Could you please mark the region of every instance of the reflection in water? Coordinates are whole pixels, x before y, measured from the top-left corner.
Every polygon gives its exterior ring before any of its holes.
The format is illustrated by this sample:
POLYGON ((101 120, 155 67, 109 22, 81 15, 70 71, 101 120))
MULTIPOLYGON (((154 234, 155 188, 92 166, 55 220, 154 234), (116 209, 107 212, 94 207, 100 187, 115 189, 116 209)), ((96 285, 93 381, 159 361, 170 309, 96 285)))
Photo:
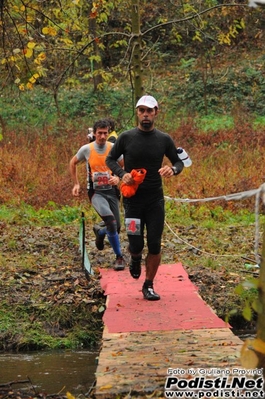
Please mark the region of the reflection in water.
POLYGON ((253 330, 234 330, 232 329, 233 334, 237 336, 243 341, 244 341, 248 339, 254 339, 256 336, 256 332, 253 330))
POLYGON ((0 353, 0 384, 18 380, 25 380, 30 379, 37 392, 45 392, 49 394, 59 393, 63 395, 68 391, 72 394, 76 394, 88 392, 95 379, 96 363, 96 358, 98 354, 84 351, 70 352, 65 351, 61 352, 35 352, 24 354, 20 354, 0 353))

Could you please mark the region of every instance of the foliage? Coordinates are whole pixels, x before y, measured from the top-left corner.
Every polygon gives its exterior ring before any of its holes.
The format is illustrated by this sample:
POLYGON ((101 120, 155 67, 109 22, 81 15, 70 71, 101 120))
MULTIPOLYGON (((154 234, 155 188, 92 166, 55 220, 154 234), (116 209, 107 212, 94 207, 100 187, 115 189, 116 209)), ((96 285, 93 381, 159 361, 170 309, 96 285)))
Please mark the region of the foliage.
POLYGON ((242 313, 245 319, 249 321, 251 320, 253 316, 252 312, 259 313, 259 305, 260 307, 258 300, 258 280, 256 279, 249 279, 238 285, 235 289, 236 294, 240 295, 244 300, 245 304, 243 308, 242 313))
MULTIPOLYGON (((230 129, 234 127, 234 121, 232 116, 224 115, 219 115, 217 116, 213 114, 209 114, 209 115, 204 116, 199 120, 198 125, 199 129, 206 132, 209 131, 213 132, 217 131, 221 129, 230 129)), ((225 147, 225 142, 224 145, 225 147)))
MULTIPOLYGON (((238 209, 236 213, 230 209, 216 204, 212 207, 207 204, 202 204, 198 206, 190 204, 181 203, 177 204, 171 200, 166 200, 165 208, 166 210, 167 220, 177 224, 181 219, 181 224, 185 226, 200 226, 209 229, 214 229, 221 223, 229 225, 235 225, 248 226, 255 223, 255 214, 246 209, 247 208, 238 209)), ((260 215, 260 223, 262 223, 264 219, 264 215, 260 215)))
POLYGON ((102 117, 111 116, 116 120, 118 130, 126 128, 129 122, 131 125, 134 115, 134 107, 132 107, 132 98, 130 92, 125 90, 119 90, 118 88, 112 87, 101 92, 94 92, 85 88, 62 90, 58 97, 58 106, 60 110, 59 116, 52 97, 47 90, 37 87, 33 92, 24 92, 17 96, 14 91, 10 90, 6 96, 0 98, 0 104, 2 109, 1 114, 5 126, 5 130, 9 129, 16 130, 16 132, 26 131, 25 126, 30 130, 35 130, 40 136, 57 135, 63 135, 66 129, 75 127, 79 130, 83 127, 85 133, 88 126, 93 125, 94 121, 102 117))
POLYGON ((264 115, 264 90, 263 55, 258 60, 251 63, 248 60, 234 66, 230 66, 227 59, 225 67, 220 68, 218 64, 218 57, 212 57, 211 64, 211 68, 204 59, 199 58, 186 70, 185 77, 178 73, 179 77, 179 83, 171 86, 169 94, 175 112, 180 113, 177 110, 184 108, 187 114, 197 113, 201 115, 208 115, 210 119, 211 114, 223 114, 223 118, 229 119, 235 109, 240 109, 244 112, 251 114, 264 115))
POLYGON ((28 224, 51 226, 71 223, 79 218, 81 212, 80 208, 76 207, 72 207, 66 206, 58 207, 58 205, 51 201, 47 203, 46 207, 37 210, 33 207, 27 204, 22 202, 19 207, 15 207, 11 205, 2 205, 0 208, 0 219, 9 223, 21 224, 25 225, 25 223, 28 224))
MULTIPOLYGON (((33 1, 30 5, 20 1, 12 1, 3 4, 2 25, 4 33, 3 42, 2 65, 10 71, 10 77, 21 90, 31 90, 35 84, 39 84, 55 88, 64 80, 70 85, 79 82, 78 76, 81 72, 85 80, 91 79, 98 71, 94 71, 93 66, 97 64, 97 49, 104 50, 105 46, 99 38, 95 37, 95 33, 100 29, 99 35, 102 35, 109 17, 114 8, 114 2, 102 1, 90 3, 80 0, 73 2, 54 0, 47 5, 44 1, 41 5, 38 1, 33 1), (97 29, 94 29, 93 21, 96 21, 97 29), (90 70, 84 70, 88 65, 90 70)), ((123 2, 116 0, 115 7, 119 7, 123 2)), ((106 70, 101 72, 106 75, 106 70)))
MULTIPOLYGON (((17 306, 12 306, 12 316, 8 309, 6 309, 4 304, 0 302, 0 306, 1 310, 5 311, 5 319, 1 318, 0 329, 0 350, 14 350, 21 351, 49 349, 67 349, 90 348, 95 348, 98 346, 101 334, 101 318, 91 314, 90 320, 87 316, 87 309, 76 309, 76 313, 79 317, 73 317, 72 324, 64 325, 62 316, 54 315, 54 309, 61 313, 63 311, 63 307, 53 305, 53 308, 42 308, 42 313, 45 319, 44 321, 40 313, 35 311, 38 310, 25 305, 17 306), (52 330, 57 331, 61 330, 61 335, 56 336, 55 332, 51 333, 52 330), (37 319, 30 321, 25 321, 30 313, 32 319, 37 319), (5 335, 12 330, 12 336, 5 335), (88 327, 90 328, 85 328, 84 323, 85 319, 88 327), (64 330, 70 330, 68 334, 63 333, 64 330), (6 341, 9 341, 10 347, 6 346, 6 341), (95 330, 88 330, 93 326, 95 330)), ((69 323, 69 306, 65 309, 67 323, 69 323)))
POLYGON ((132 29, 133 22, 126 3, 120 0, 110 1, 103 0, 92 2, 81 0, 70 2, 66 0, 40 3, 36 0, 27 5, 23 0, 3 2, 3 11, 1 15, 1 24, 3 31, 3 48, 0 55, 1 63, 0 74, 5 87, 9 87, 12 81, 22 90, 32 90, 34 86, 39 85, 51 89, 56 99, 58 92, 58 88, 63 84, 68 87, 75 87, 81 84, 89 84, 95 88, 94 83, 98 82, 97 88, 103 89, 111 82, 130 77, 128 84, 135 90, 134 71, 132 64, 132 56, 135 46, 135 32, 141 49, 141 55, 139 61, 145 71, 152 72, 151 63, 163 64, 171 59, 171 64, 176 65, 179 59, 190 57, 196 59, 202 57, 210 61, 211 55, 218 56, 225 47, 239 46, 248 46, 248 39, 258 47, 262 45, 261 31, 262 27, 262 19, 258 11, 250 9, 239 1, 233 4, 212 0, 205 3, 198 1, 192 2, 188 0, 180 6, 170 3, 161 4, 158 0, 154 0, 152 4, 140 3, 137 12, 140 22, 140 35, 132 29))
MULTIPOLYGON (((262 370, 263 366, 265 357, 265 342, 258 338, 254 338, 256 339, 247 339, 243 345, 241 351, 240 359, 241 363, 242 366, 246 369, 250 369, 261 368, 262 370)), ((263 377, 264 375, 264 370, 263 372, 263 377)))
MULTIPOLYGON (((196 118, 196 123, 200 130, 212 132, 222 129, 233 129, 238 118, 240 114, 245 116, 244 123, 248 120, 253 128, 258 129, 264 126, 263 115, 265 111, 263 65, 263 55, 254 61, 242 60, 237 67, 229 67, 229 60, 225 60, 225 65, 221 69, 218 63, 218 57, 212 64, 211 70, 205 80, 203 67, 199 65, 200 59, 185 70, 185 78, 182 71, 176 72, 174 66, 169 66, 167 74, 157 72, 152 78, 152 86, 147 88, 158 99, 160 106, 160 119, 164 130, 172 130, 181 125, 185 118, 196 118)), ((43 90, 39 85, 32 93, 25 91, 18 96, 15 90, 10 87, 0 99, 2 128, 3 134, 7 129, 24 130, 26 125, 29 130, 36 130, 41 135, 55 135, 64 134, 65 129, 76 127, 78 129, 83 126, 84 131, 99 117, 112 116, 116 122, 118 131, 130 128, 134 123, 134 103, 133 94, 127 86, 113 83, 100 92, 94 92, 92 88, 80 87, 62 89, 58 95, 56 105, 53 97, 47 89, 43 90)), ((232 56, 237 57, 236 51, 232 56)))

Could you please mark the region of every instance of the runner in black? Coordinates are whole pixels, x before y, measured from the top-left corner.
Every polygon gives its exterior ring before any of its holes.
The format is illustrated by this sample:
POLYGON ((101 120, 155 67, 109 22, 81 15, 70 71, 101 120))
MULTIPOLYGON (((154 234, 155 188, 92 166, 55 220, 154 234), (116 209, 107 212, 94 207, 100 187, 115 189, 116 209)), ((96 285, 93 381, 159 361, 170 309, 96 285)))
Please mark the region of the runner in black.
POLYGON ((131 170, 144 169, 148 172, 134 195, 128 198, 123 197, 126 227, 129 243, 129 251, 131 255, 130 272, 133 278, 138 279, 141 273, 142 252, 144 247, 144 228, 146 228, 148 253, 145 260, 146 270, 146 277, 142 289, 143 297, 148 300, 159 300, 160 296, 154 290, 153 284, 161 259, 161 240, 164 224, 164 197, 162 185, 162 177, 168 178, 181 172, 184 166, 177 153, 176 146, 172 138, 154 127, 154 122, 158 112, 158 104, 154 97, 145 95, 137 102, 136 106, 138 121, 138 127, 121 133, 106 159, 106 163, 113 173, 121 178, 122 182, 129 185, 135 183, 131 174, 131 170), (117 161, 122 154, 124 158, 124 170, 118 165, 117 161), (165 155, 170 161, 173 166, 162 166, 165 155))

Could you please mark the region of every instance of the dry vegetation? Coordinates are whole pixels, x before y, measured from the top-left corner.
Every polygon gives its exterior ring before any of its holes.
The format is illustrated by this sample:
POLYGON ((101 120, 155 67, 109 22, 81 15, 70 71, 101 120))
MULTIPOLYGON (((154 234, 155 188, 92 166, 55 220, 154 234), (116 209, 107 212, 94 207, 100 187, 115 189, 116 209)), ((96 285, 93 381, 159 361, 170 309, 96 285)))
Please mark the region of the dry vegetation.
MULTIPOLYGON (((169 132, 177 144, 188 150, 193 161, 192 167, 186 170, 176 179, 166 182, 167 194, 175 197, 202 198, 217 196, 258 188, 264 181, 264 153, 265 137, 263 129, 253 130, 250 125, 239 119, 234 129, 226 130, 202 132, 196 127, 196 120, 185 120, 176 131, 169 132)), ((0 198, 0 203, 12 202, 16 204, 23 202, 39 207, 46 206, 50 200, 60 205, 71 205, 75 203, 71 195, 72 184, 70 180, 68 165, 71 157, 80 146, 86 143, 85 131, 78 132, 66 131, 60 136, 54 137, 50 136, 46 137, 28 134, 24 135, 13 132, 7 133, 0 145, 0 181, 1 185, 0 198)), ((85 180, 85 168, 83 168, 83 194, 81 199, 86 201, 85 180)), ((226 203, 221 206, 236 208, 242 207, 242 203, 226 203)), ((244 207, 248 204, 244 202, 244 207)))

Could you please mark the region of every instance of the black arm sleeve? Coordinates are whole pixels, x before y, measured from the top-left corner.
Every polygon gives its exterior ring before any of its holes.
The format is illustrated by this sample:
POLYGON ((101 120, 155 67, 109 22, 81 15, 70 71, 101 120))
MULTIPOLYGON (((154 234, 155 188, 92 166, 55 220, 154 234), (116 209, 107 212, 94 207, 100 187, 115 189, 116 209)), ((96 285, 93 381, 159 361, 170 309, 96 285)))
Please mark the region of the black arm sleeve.
POLYGON ((119 137, 112 148, 108 155, 106 159, 106 164, 110 169, 113 173, 115 175, 121 178, 119 179, 123 179, 122 178, 127 172, 117 163, 117 159, 122 155, 122 152, 120 152, 121 143, 120 142, 120 137, 119 137))
POLYGON ((177 149, 171 137, 169 139, 169 145, 167 150, 166 155, 171 162, 173 167, 175 168, 176 173, 173 173, 177 175, 181 173, 184 167, 184 164, 179 157, 177 151, 177 149))
POLYGON ((175 166, 173 167, 176 168, 176 172, 175 174, 177 175, 181 173, 184 167, 184 165, 182 161, 180 160, 176 162, 171 166, 175 166))

